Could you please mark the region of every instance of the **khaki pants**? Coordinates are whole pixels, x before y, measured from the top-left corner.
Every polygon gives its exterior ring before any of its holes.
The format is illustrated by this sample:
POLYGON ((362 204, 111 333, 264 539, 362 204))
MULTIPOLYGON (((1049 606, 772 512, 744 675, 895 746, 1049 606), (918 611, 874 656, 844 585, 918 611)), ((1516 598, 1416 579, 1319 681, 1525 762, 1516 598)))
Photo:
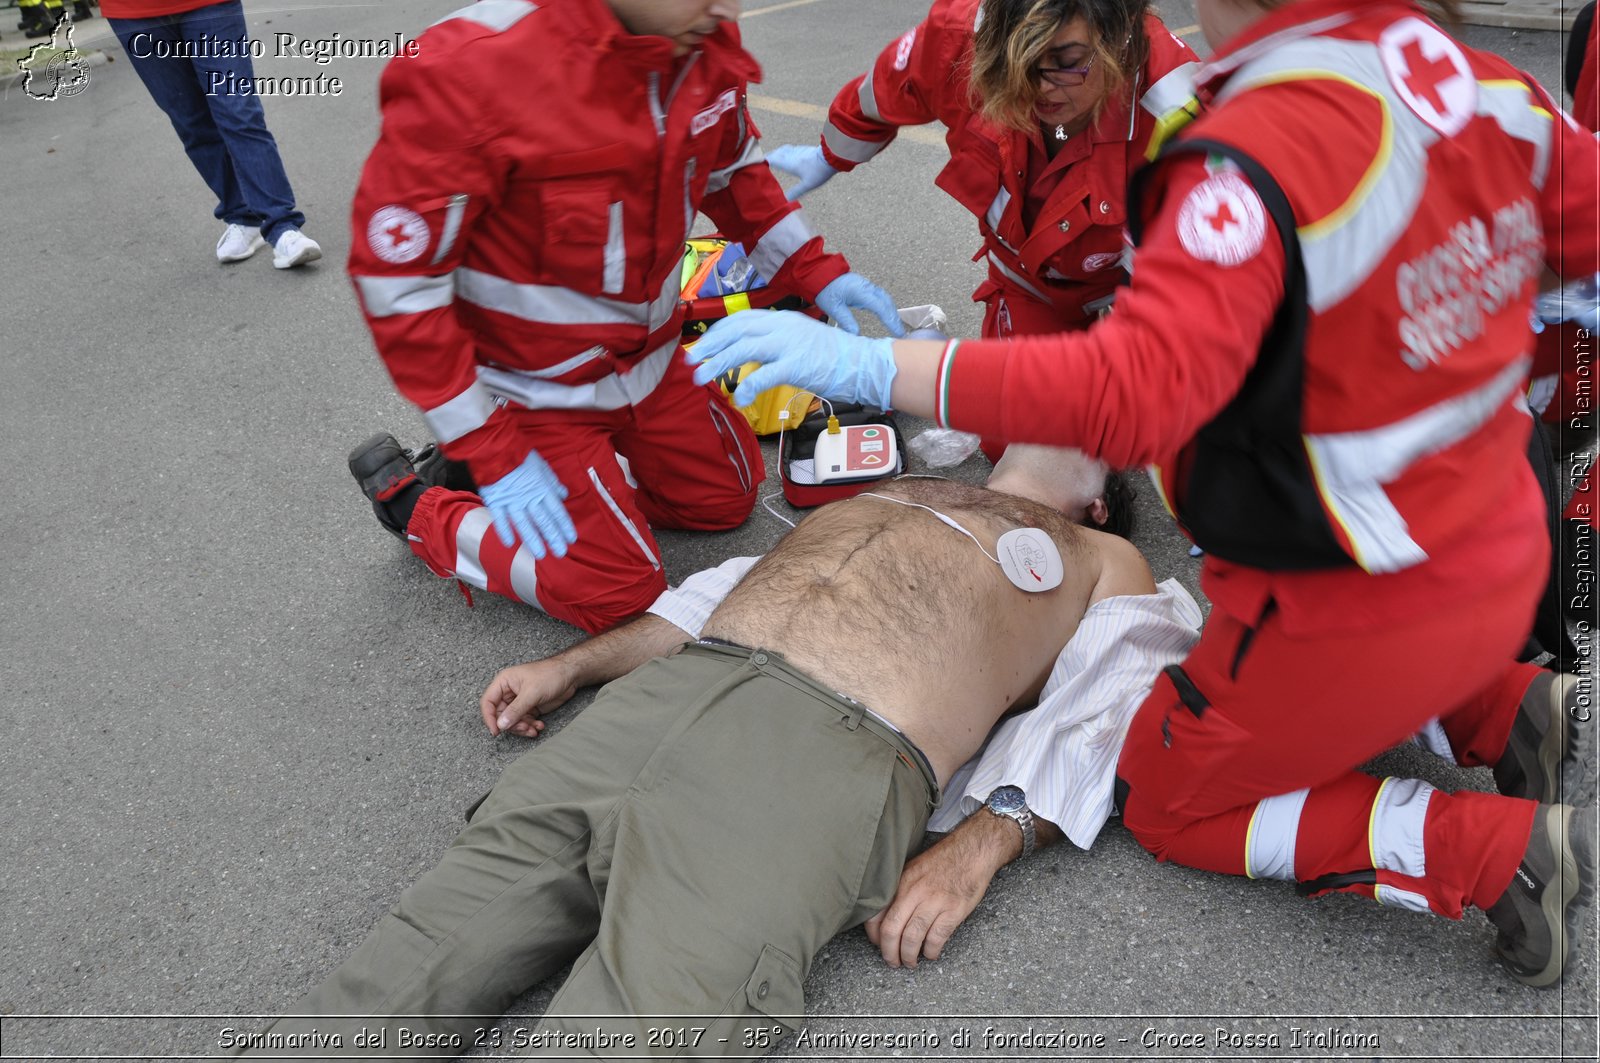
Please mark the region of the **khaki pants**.
POLYGON ((826 690, 769 652, 696 644, 610 685, 560 733, 510 767, 437 866, 411 887, 350 959, 293 1010, 297 1015, 354 1017, 280 1018, 260 1054, 453 1054, 482 1043, 501 1013, 524 991, 576 957, 575 966, 538 1028, 496 1048, 538 1055, 759 1056, 805 1013, 801 984, 816 951, 837 932, 864 921, 886 905, 939 795, 921 754, 850 701, 826 690), (292 1044, 295 1033, 342 1034, 341 1052, 292 1044), (384 1051, 352 1044, 361 1028, 386 1031, 384 1051))

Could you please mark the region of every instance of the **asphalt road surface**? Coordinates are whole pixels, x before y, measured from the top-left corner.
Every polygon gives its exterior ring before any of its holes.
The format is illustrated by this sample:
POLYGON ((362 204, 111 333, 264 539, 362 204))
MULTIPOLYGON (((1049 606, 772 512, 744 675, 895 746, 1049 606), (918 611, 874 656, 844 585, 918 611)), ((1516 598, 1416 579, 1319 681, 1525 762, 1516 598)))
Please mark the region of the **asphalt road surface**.
MULTIPOLYGON (((227 268, 214 262, 212 201, 101 20, 80 27, 78 44, 111 52, 79 95, 44 104, 11 87, 0 102, 0 433, 5 441, 0 630, 0 860, 0 1052, 5 1058, 198 1056, 288 1007, 347 956, 408 883, 433 864, 462 824, 462 813, 530 743, 485 734, 475 699, 498 667, 561 650, 578 633, 527 608, 479 594, 473 608, 378 527, 344 467, 346 450, 378 428, 421 442, 421 416, 391 390, 343 273, 351 192, 377 127, 378 60, 279 56, 275 37, 375 39, 415 33, 456 6, 451 0, 359 4, 247 2, 263 76, 340 79, 341 93, 267 100, 268 118, 325 261, 294 272, 273 271, 267 255, 227 268)), ((1451 923, 1342 896, 1307 902, 1290 887, 1158 866, 1114 822, 1091 853, 1060 846, 1006 870, 939 962, 889 970, 859 931, 846 932, 819 955, 807 980, 808 1031, 778 1051, 808 1058, 951 1056, 958 1058, 1595 1058, 1595 928, 1587 927, 1565 989, 1536 993, 1501 973, 1481 913, 1451 923), (839 1047, 870 1033, 886 1038, 876 1049, 839 1047)), ((957 334, 977 333, 973 221, 930 184, 943 156, 938 134, 926 129, 808 198, 808 213, 834 246, 905 304, 942 304, 957 334)), ((832 94, 926 10, 922 0, 750 0, 743 29, 767 76, 751 101, 768 145, 814 141, 832 94)), ((661 536, 670 578, 773 544, 785 527, 760 509, 738 532, 661 536)), ((1503 53, 1560 91, 1561 35, 1469 28, 1467 40, 1503 53)), ((1158 576, 1193 582, 1197 565, 1145 491, 1143 545, 1158 576)), ((1395 752, 1378 767, 1456 788, 1492 788, 1490 776, 1395 752)), ((502 1032, 531 1027, 554 983, 530 991, 502 1032)), ((1204 50, 1188 3, 1163 0, 1168 23, 1204 50)), ((987 469, 974 457, 957 474, 978 481, 987 469)))

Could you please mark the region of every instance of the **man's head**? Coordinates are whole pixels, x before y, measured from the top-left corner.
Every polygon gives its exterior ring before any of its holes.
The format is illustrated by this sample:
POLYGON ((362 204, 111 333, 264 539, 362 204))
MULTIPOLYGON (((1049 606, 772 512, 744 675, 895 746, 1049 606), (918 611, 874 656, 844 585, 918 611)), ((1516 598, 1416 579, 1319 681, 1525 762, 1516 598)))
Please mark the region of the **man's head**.
POLYGON ((628 32, 637 35, 661 36, 670 39, 675 45, 675 54, 682 55, 701 43, 716 30, 721 22, 736 20, 740 12, 740 0, 605 0, 628 32))
POLYGON ((1126 479, 1103 463, 1075 449, 1015 443, 1008 446, 986 483, 991 489, 1024 497, 1056 509, 1077 523, 1126 538, 1131 537, 1134 525, 1133 491, 1126 479))

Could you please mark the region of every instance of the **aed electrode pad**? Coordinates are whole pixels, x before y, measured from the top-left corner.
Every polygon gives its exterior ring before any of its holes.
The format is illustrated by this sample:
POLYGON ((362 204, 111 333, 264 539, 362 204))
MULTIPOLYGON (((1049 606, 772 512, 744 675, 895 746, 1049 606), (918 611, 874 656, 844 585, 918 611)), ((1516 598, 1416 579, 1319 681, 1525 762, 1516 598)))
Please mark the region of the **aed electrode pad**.
POLYGON ((1042 530, 1030 527, 1011 530, 1001 535, 997 541, 996 550, 1001 568, 1012 583, 1024 591, 1039 592, 1051 590, 1060 585, 1064 575, 1063 562, 1054 540, 1042 530))

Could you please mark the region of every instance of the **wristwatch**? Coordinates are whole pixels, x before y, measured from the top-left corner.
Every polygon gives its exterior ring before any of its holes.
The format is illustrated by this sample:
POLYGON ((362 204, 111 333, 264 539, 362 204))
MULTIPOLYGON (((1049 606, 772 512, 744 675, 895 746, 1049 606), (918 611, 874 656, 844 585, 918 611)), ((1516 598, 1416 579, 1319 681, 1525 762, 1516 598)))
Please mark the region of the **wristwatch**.
POLYGON ((1027 804, 1025 792, 1016 785, 1004 785, 991 792, 985 803, 985 807, 992 814, 1010 819, 1016 822, 1022 833, 1022 848, 1019 858, 1028 856, 1035 848, 1036 838, 1033 813, 1027 804))

